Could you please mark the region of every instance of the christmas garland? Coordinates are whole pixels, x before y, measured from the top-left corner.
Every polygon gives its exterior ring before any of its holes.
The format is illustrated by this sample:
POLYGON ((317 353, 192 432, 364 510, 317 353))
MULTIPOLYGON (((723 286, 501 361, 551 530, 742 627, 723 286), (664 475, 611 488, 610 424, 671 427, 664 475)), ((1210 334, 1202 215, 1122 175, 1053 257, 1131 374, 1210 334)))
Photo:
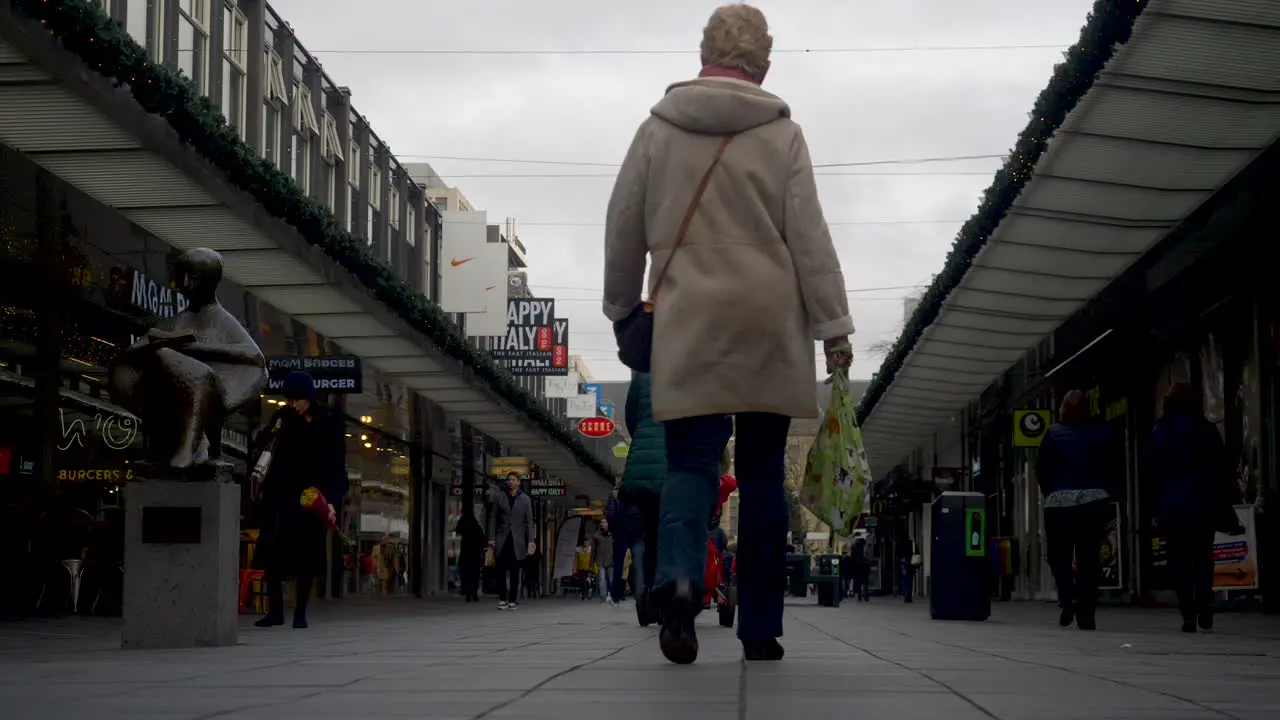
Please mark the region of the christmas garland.
POLYGON ((470 345, 462 332, 437 305, 411 290, 387 265, 369 253, 364 243, 345 232, 326 206, 302 192, 291 178, 245 143, 209 99, 193 88, 184 76, 150 60, 147 53, 120 24, 106 15, 98 4, 84 0, 10 0, 13 9, 39 23, 66 49, 80 57, 89 68, 129 90, 143 110, 165 118, 183 140, 224 173, 232 183, 254 196, 271 214, 288 222, 307 242, 321 250, 368 289, 379 300, 433 341, 444 354, 466 365, 515 408, 531 418, 556 441, 568 447, 576 459, 604 478, 612 478, 613 472, 572 433, 568 423, 555 417, 519 386, 510 372, 496 364, 491 355, 470 345))
POLYGON ((961 282, 974 258, 987 242, 1032 176, 1033 171, 1048 143, 1070 112, 1088 91, 1117 48, 1129 40, 1134 24, 1144 7, 1143 0, 1096 0, 1077 43, 1068 48, 1065 61, 1057 65, 1048 85, 1036 100, 1030 121, 1019 137, 1007 160, 985 192, 982 204, 960 230, 941 272, 935 277, 861 399, 857 413, 858 422, 865 422, 878 402, 893 382, 908 356, 925 331, 937 318, 947 297, 961 282))

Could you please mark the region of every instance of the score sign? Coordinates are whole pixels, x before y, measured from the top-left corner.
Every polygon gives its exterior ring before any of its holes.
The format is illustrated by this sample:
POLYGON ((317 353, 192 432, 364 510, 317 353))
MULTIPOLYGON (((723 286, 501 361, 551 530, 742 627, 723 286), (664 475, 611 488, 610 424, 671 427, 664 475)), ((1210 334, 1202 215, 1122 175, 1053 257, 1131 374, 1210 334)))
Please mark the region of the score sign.
POLYGON ((583 435, 592 438, 601 438, 606 437, 614 433, 616 428, 615 424, 611 419, 600 417, 595 417, 591 418, 584 418, 579 421, 578 426, 579 432, 583 435))

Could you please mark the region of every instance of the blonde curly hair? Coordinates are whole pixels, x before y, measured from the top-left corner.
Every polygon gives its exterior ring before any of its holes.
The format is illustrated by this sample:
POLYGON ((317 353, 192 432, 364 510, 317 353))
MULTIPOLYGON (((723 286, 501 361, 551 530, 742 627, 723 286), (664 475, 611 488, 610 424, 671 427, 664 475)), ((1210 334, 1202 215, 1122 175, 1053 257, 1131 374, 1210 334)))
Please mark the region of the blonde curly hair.
POLYGON ((721 6, 714 11, 704 29, 700 50, 703 65, 739 69, 751 75, 757 75, 764 72, 768 66, 773 40, 768 31, 767 21, 762 11, 753 6, 739 3, 721 6))

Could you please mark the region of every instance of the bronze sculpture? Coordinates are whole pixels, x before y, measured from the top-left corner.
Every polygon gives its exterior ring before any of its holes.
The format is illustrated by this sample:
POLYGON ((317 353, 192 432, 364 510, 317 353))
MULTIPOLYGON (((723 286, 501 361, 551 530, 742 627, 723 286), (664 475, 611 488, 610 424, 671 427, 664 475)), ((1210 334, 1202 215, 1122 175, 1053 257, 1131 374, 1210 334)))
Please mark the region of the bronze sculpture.
POLYGON ((221 454, 221 434, 226 417, 257 399, 267 383, 265 357, 248 332, 217 300, 216 289, 222 279, 223 261, 217 252, 203 248, 185 251, 172 262, 172 279, 189 301, 187 309, 162 321, 131 346, 110 368, 108 386, 113 400, 140 417, 153 453, 152 469, 164 475, 199 480, 193 470, 215 466, 221 454))

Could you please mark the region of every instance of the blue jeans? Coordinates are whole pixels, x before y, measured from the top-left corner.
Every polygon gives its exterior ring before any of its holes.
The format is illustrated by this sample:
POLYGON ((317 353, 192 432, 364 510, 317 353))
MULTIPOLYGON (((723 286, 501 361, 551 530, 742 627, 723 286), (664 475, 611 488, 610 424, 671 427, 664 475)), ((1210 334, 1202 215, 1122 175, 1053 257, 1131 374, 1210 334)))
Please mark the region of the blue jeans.
MULTIPOLYGON (((739 610, 738 637, 750 641, 781 638, 785 576, 785 549, 788 521, 784 484, 785 447, 790 418, 760 412, 737 415, 735 466, 739 491, 738 588, 739 610)), ((673 420, 665 423, 669 478, 663 488, 659 510, 657 588, 660 595, 669 592, 675 582, 687 579, 695 592, 695 606, 700 606, 706 560, 707 528, 719 491, 719 458, 734 429, 726 416, 716 415, 673 420)))

